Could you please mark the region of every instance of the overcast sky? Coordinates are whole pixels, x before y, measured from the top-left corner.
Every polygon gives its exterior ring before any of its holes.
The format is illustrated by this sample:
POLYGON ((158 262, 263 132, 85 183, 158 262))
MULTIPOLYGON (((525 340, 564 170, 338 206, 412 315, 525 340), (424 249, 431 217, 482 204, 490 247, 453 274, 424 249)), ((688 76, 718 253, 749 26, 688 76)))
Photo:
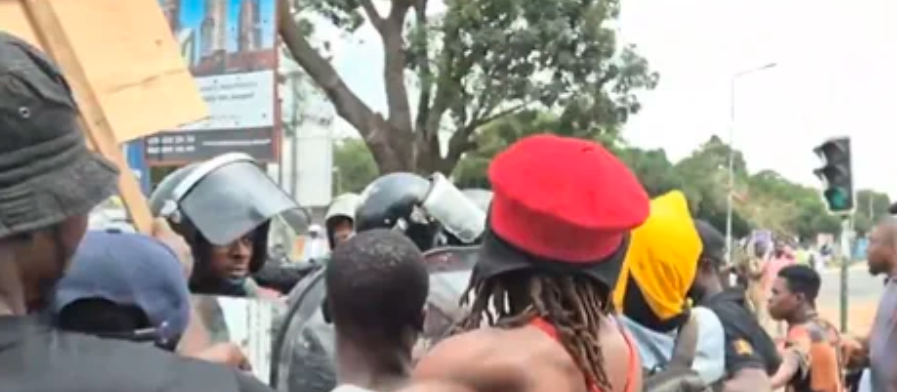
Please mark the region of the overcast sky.
MULTIPOLYGON (((627 125, 624 137, 636 146, 665 148, 672 159, 681 159, 713 134, 729 139, 729 86, 733 73, 776 62, 777 67, 739 78, 736 83, 735 146, 745 152, 750 170, 773 169, 790 179, 813 185, 817 183, 811 172, 820 163, 810 150, 829 136, 852 135, 857 187, 874 187, 897 197, 897 182, 888 164, 897 139, 893 131, 893 106, 897 105, 897 22, 897 0, 623 0, 621 39, 636 46, 662 76, 657 90, 642 95, 644 110, 627 125)), ((382 78, 382 50, 377 35, 367 27, 352 40, 334 40, 336 68, 363 99, 377 110, 386 110, 382 78)), ((321 33, 332 38, 336 34, 324 28, 321 33)))

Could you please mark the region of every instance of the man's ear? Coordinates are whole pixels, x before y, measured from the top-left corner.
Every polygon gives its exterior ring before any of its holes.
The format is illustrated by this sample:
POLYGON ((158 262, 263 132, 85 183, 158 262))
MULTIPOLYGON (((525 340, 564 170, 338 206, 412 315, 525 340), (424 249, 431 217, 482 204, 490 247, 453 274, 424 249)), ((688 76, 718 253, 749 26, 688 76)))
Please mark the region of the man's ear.
POLYGON ((797 301, 802 303, 806 303, 808 302, 806 296, 802 293, 794 293, 795 299, 797 299, 797 301))

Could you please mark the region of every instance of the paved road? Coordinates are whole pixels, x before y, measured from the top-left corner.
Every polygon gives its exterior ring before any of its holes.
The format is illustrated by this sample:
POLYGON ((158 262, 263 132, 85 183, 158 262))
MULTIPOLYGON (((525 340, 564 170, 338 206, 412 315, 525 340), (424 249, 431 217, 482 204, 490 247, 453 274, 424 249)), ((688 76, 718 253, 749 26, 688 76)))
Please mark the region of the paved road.
MULTIPOLYGON (((884 289, 883 278, 871 276, 864 264, 855 266, 850 269, 848 282, 849 328, 851 332, 860 333, 868 330, 872 323, 879 297, 884 289)), ((823 284, 818 303, 820 309, 824 316, 834 323, 839 323, 840 298, 840 272, 837 268, 824 271, 823 276, 823 284)))

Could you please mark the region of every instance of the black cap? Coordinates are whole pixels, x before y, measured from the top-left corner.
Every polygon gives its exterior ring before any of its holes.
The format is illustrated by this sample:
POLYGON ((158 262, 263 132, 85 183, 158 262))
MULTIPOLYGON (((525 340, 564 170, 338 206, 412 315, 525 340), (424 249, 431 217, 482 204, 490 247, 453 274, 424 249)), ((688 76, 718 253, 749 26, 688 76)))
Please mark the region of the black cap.
POLYGON ((78 121, 79 112, 71 90, 58 68, 35 47, 8 33, 0 32, 0 141, 0 238, 50 227, 71 217, 85 214, 115 192, 118 170, 113 164, 89 151, 78 121))

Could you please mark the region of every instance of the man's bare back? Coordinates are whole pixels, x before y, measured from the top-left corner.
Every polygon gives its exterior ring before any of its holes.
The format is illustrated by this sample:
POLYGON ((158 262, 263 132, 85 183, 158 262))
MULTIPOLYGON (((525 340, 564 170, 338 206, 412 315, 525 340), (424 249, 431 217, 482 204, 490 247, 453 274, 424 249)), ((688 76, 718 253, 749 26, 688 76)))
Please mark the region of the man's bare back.
MULTIPOLYGON (((563 392, 589 392, 595 390, 589 388, 582 372, 560 342, 533 325, 511 329, 485 328, 462 334, 448 339, 438 345, 418 363, 414 373, 414 384, 402 392, 489 392, 493 391, 510 392, 552 391, 563 392)), ((625 337, 614 320, 604 320, 600 328, 601 345, 608 377, 614 392, 641 391, 641 377, 630 379, 632 359, 629 347, 625 337), (637 385, 627 386, 634 381, 637 385)))

